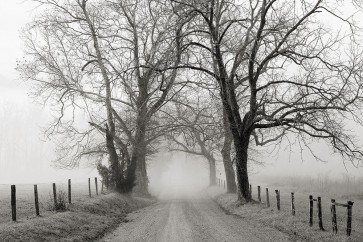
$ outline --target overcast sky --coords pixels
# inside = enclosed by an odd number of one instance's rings
[[[49,115],[44,107],[36,105],[26,96],[27,90],[26,85],[19,82],[15,68],[17,59],[22,57],[22,46],[19,34],[22,27],[29,20],[34,8],[29,2],[16,0],[1,0],[0,11],[0,54],[0,133],[0,157],[0,183],[31,182],[38,180],[45,181],[51,181],[71,176],[81,178],[97,174],[95,170],[89,169],[74,171],[58,171],[51,168],[50,161],[54,155],[50,145],[41,141],[40,127],[45,125]],[[360,176],[363,170],[353,168],[348,162],[345,167],[339,156],[331,156],[329,149],[323,145],[318,145],[317,149],[329,163],[318,162],[307,154],[303,162],[298,149],[288,150],[281,149],[279,156],[271,156],[266,153],[257,157],[260,160],[266,162],[264,167],[254,168],[254,172],[259,175],[272,174],[280,175],[284,174],[295,175],[305,175],[311,173],[315,175],[322,174],[337,176],[347,172],[355,176]],[[163,179],[174,177],[174,182],[183,182],[181,178],[189,174],[191,169],[190,162],[182,169],[179,164],[172,164],[164,171],[165,175]],[[175,161],[185,162],[185,156],[166,156]],[[14,137],[25,137],[23,142],[17,142],[18,146],[15,148]],[[14,120],[14,112],[19,112],[15,126]],[[176,171],[184,173],[177,179]],[[199,162],[198,169],[203,169]],[[362,133],[361,129],[355,131]],[[154,170],[150,175],[156,174]],[[32,144],[23,145],[27,142]]]

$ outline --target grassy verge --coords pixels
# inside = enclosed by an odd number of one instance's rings
[[[116,227],[122,222],[128,222],[124,219],[128,213],[134,210],[150,205],[154,201],[149,199],[133,198],[118,194],[110,194],[93,198],[78,204],[73,204],[69,206],[69,210],[64,212],[55,213],[45,217],[40,217],[22,222],[11,222],[0,224],[0,240],[3,241],[91,241],[99,238]]]
[[[296,215],[292,217],[289,205],[289,194],[282,194],[281,199],[281,211],[276,210],[276,205],[274,201],[274,194],[270,194],[271,207],[267,208],[266,204],[262,203],[256,203],[240,205],[237,202],[237,194],[225,194],[223,190],[218,187],[209,188],[209,194],[213,197],[220,207],[228,213],[236,215],[250,221],[255,221],[261,224],[261,230],[265,226],[272,227],[289,235],[292,241],[363,241],[363,234],[360,229],[363,224],[360,218],[359,211],[356,206],[355,217],[353,213],[353,227],[352,234],[349,238],[345,234],[345,225],[346,217],[340,216],[340,226],[338,229],[338,234],[333,234],[331,229],[330,214],[328,213],[329,207],[325,206],[325,215],[324,226],[327,231],[320,231],[317,224],[317,216],[315,216],[316,208],[314,204],[314,227],[309,227],[309,213],[306,199],[307,195],[297,196],[296,205]]]

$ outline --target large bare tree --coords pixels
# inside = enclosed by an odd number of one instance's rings
[[[111,171],[118,191],[128,192],[136,185],[137,192],[147,193],[148,185],[146,170],[146,158],[149,150],[148,146],[163,134],[164,128],[158,124],[155,118],[156,113],[169,98],[169,92],[177,92],[179,87],[175,87],[177,69],[165,70],[167,66],[179,65],[181,54],[182,31],[185,20],[174,15],[169,1],[103,1],[79,0],[75,1],[47,0],[33,0],[40,4],[41,11],[33,22],[26,27],[23,38],[26,45],[26,59],[20,62],[18,68],[24,78],[33,82],[37,96],[43,97],[46,102],[55,108],[56,120],[48,134],[62,134],[73,141],[73,145],[63,142],[60,149],[62,153],[59,160],[65,167],[72,167],[78,164],[80,158],[86,155],[97,155],[102,158],[106,153],[109,158]],[[83,111],[91,127],[77,126],[76,121]],[[95,138],[97,133],[105,137],[105,142]],[[69,156],[73,157],[69,162]]]
[[[233,138],[236,155],[237,176],[239,189],[239,200],[250,201],[248,170],[248,150],[252,139],[259,145],[278,141],[287,134],[294,134],[303,139],[323,139],[347,160],[356,161],[361,158],[362,152],[356,145],[349,131],[345,128],[347,119],[352,119],[360,124],[360,113],[362,97],[362,55],[357,34],[360,30],[351,16],[345,16],[339,12],[341,1],[304,0],[290,1],[268,0],[224,1],[225,0],[185,1],[173,0],[174,6],[186,15],[194,16],[189,25],[188,40],[182,48],[190,53],[188,63],[174,68],[186,68],[199,71],[205,76],[215,79],[218,83],[220,96]],[[339,22],[345,31],[340,31],[324,19]],[[243,92],[244,99],[237,98]]]

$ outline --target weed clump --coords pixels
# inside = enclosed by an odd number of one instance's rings
[[[52,194],[49,194],[50,197],[48,205],[48,210],[51,211],[62,212],[68,210],[67,202],[67,196],[65,192],[61,190],[57,191],[56,202],[54,202],[54,198]]]

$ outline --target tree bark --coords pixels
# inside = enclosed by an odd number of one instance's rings
[[[131,161],[134,165],[135,176],[133,192],[140,195],[148,195],[148,182],[146,166],[146,150],[147,146],[145,138],[147,121],[147,110],[145,105],[147,98],[147,93],[146,86],[140,85],[142,91],[139,97],[138,102],[138,108],[139,110],[137,120],[135,139]]]
[[[227,185],[227,193],[236,193],[237,188],[236,185],[236,181],[235,174],[231,157],[232,138],[232,134],[229,125],[225,110],[223,112],[223,118],[224,136],[225,136],[222,150],[221,151],[223,162],[226,177]]]
[[[114,144],[112,136],[109,131],[108,126],[106,129],[106,145],[109,156],[110,165],[112,177],[111,176],[111,181],[114,185],[115,183],[116,191],[121,192],[122,192],[123,188],[122,183],[122,171],[121,171],[118,158]],[[108,181],[107,183],[107,188],[108,186]]]
[[[216,185],[216,159],[215,161],[214,157],[210,157],[209,159],[208,157],[209,169],[209,185],[212,186]]]
[[[251,198],[249,190],[249,181],[247,164],[248,160],[248,152],[249,140],[249,136],[242,136],[241,139],[234,139],[236,152],[236,166],[237,178],[239,189],[238,198],[240,201],[244,201],[248,202],[252,199]]]

